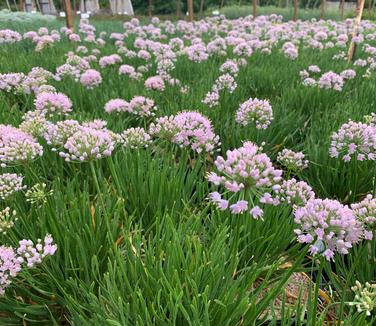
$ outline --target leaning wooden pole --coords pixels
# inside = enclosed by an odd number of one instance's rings
[[[325,12],[326,2],[325,0],[322,0],[321,5],[320,15],[320,19],[324,19]]]
[[[257,0],[252,0],[253,14],[253,19],[256,19],[257,13]]]
[[[349,47],[348,54],[348,62],[351,62],[354,56],[354,55],[356,48],[356,42],[355,44],[354,39],[359,33],[359,27],[360,25],[363,12],[365,3],[365,0],[358,0],[357,6],[356,8],[356,12],[354,24],[354,29],[352,35],[352,39]]]
[[[153,4],[152,0],[149,0],[148,3],[148,17],[151,18],[152,16],[152,8]]]
[[[63,0],[65,13],[66,19],[66,24],[67,28],[73,31],[74,27],[73,22],[73,17],[72,13],[70,0]]]
[[[296,21],[298,16],[298,0],[294,0],[294,7],[293,20]]]
[[[187,0],[188,12],[189,21],[192,22],[193,22],[194,17],[193,8],[193,0]]]

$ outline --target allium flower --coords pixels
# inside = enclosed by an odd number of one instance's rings
[[[0,30],[0,44],[4,44],[8,43],[9,44],[18,42],[22,40],[22,36],[18,32],[8,29],[2,29],[4,30]]]
[[[37,137],[42,136],[45,131],[46,131],[47,121],[45,116],[42,111],[27,111],[22,118],[23,122],[20,124],[19,129],[35,137]]]
[[[230,205],[230,210],[232,214],[239,214],[243,213],[248,210],[248,202],[244,200],[240,200],[234,204]]]
[[[4,200],[15,193],[26,188],[27,187],[22,185],[23,180],[23,176],[15,174],[16,173],[3,173],[5,174],[0,174],[0,200]]]
[[[155,105],[153,100],[142,96],[136,96],[132,98],[132,99],[129,103],[128,110],[126,110],[130,112],[141,117],[148,117],[153,116],[155,115],[154,111],[158,108]]]
[[[93,69],[89,69],[82,74],[80,78],[80,83],[84,86],[89,89],[91,89],[95,87],[100,85],[102,81],[102,78],[100,72],[97,72],[99,71]]]
[[[47,143],[49,145],[53,146],[53,150],[56,150],[56,147],[60,147],[64,145],[69,137],[79,130],[80,126],[79,122],[75,120],[66,120],[62,121],[59,121],[55,124],[51,123],[47,123],[46,130],[43,135],[43,136]]]
[[[165,87],[165,85],[163,79],[159,76],[152,76],[145,80],[145,87],[148,89],[153,90],[164,91]]]
[[[221,65],[219,70],[220,70],[221,73],[228,74],[235,76],[238,74],[239,70],[238,66],[236,62],[230,59],[229,58],[226,62]]]
[[[130,76],[136,73],[136,71],[134,67],[130,65],[124,64],[119,67],[119,74],[122,75],[128,75]]]
[[[11,283],[11,279],[15,277],[21,270],[21,265],[16,253],[15,253],[14,249],[10,247],[0,246],[0,295],[4,295],[6,289]]]
[[[376,199],[369,193],[362,201],[357,203],[351,204],[351,208],[353,211],[357,219],[363,224],[364,228],[364,238],[368,240],[372,240],[373,236],[373,232],[375,231],[376,227]]]
[[[229,205],[229,203],[227,200],[223,199],[222,200],[221,194],[220,194],[217,192],[213,192],[211,193],[210,193],[208,198],[211,202],[215,204],[218,209],[222,210],[222,211],[227,209]]]
[[[354,286],[350,288],[355,294],[354,301],[347,304],[351,305],[355,305],[358,313],[365,312],[367,316],[371,316],[373,311],[376,307],[376,283],[372,284],[367,282],[363,285],[358,281],[356,281]]]
[[[320,78],[318,82],[319,87],[321,88],[328,89],[332,89],[337,91],[341,91],[344,85],[344,78],[339,75],[331,71],[328,72],[323,74]]]
[[[214,132],[210,121],[198,112],[191,111],[189,112],[184,112],[180,113],[175,116],[158,118],[155,123],[151,123],[149,131],[151,135],[169,139],[175,143],[182,147],[189,147],[197,153],[206,152],[212,153],[219,144],[219,137]]]
[[[285,56],[286,57],[290,59],[295,60],[298,56],[298,50],[295,45],[291,42],[287,42],[283,45],[282,50]]]
[[[216,80],[213,86],[212,91],[217,93],[224,90],[228,91],[229,93],[233,93],[237,87],[237,84],[233,76],[229,74],[226,74],[219,76]]]
[[[151,142],[151,137],[143,128],[137,127],[139,128],[130,128],[125,130],[120,134],[121,138],[121,142],[124,147],[133,149],[138,148],[148,147]]]
[[[72,103],[70,99],[64,94],[60,93],[50,93],[45,92],[38,94],[35,100],[35,106],[37,111],[41,111],[45,116],[49,117],[57,115],[57,116],[66,115],[70,113],[72,109]]]
[[[328,260],[332,260],[336,251],[340,254],[347,254],[350,248],[361,239],[362,233],[362,227],[360,222],[356,218],[351,209],[335,200],[325,199],[315,199],[307,202],[305,206],[296,209],[294,222],[299,225],[299,229],[294,230],[298,237],[299,243],[310,243],[310,252],[313,254],[320,253]]]
[[[100,130],[87,127],[82,127],[70,137],[69,137],[64,146],[65,152],[59,152],[60,156],[64,158],[67,162],[74,161],[82,162],[87,161],[93,160],[100,159],[104,157],[110,156],[114,149],[115,143],[111,134],[111,133],[105,130]]]
[[[262,219],[264,211],[263,213],[263,210],[258,206],[254,206],[250,211],[251,216],[255,219],[259,219],[260,218]]]
[[[346,80],[354,79],[356,77],[356,73],[355,71],[351,69],[347,69],[347,70],[342,71],[340,74],[341,77]]]
[[[349,120],[350,121],[342,125],[338,132],[333,133],[331,137],[331,147],[329,151],[331,157],[341,157],[346,162],[350,161],[352,156],[353,157],[360,161],[367,160],[376,160],[376,126],[366,124]]]
[[[309,87],[316,86],[317,83],[315,79],[311,78],[305,78],[302,83],[305,86]]]
[[[207,93],[205,97],[202,101],[202,103],[208,105],[209,107],[213,107],[219,104],[219,93],[214,91]]]
[[[219,155],[214,162],[219,174],[211,172],[208,177],[209,182],[213,183],[216,185],[223,185],[229,192],[238,192],[242,189],[246,188],[257,194],[257,192],[271,191],[273,186],[280,183],[282,180],[282,171],[274,168],[271,161],[267,155],[259,152],[259,148],[251,142],[245,142],[242,147],[232,150],[228,150],[226,153],[227,157],[226,159]]]
[[[100,64],[101,68],[104,68],[108,66],[118,64],[116,63],[121,63],[122,61],[121,57],[117,54],[113,54],[109,56],[105,56],[99,59],[99,66]]]
[[[17,217],[16,216],[17,214],[15,210],[12,210],[8,207],[4,208],[6,209],[0,210],[0,233],[5,234],[8,232],[6,231],[13,227],[15,221],[17,221]],[[0,269],[1,271],[1,267],[0,265]]]
[[[295,152],[289,149],[283,149],[282,151],[278,153],[277,157],[277,161],[283,166],[289,170],[295,172],[299,172],[304,169],[308,168],[308,165],[309,161],[305,159],[305,155],[301,152]]]
[[[53,190],[46,191],[46,184],[44,183],[37,183],[28,190],[27,191],[25,195],[26,199],[26,201],[31,203],[32,204],[37,206],[41,206],[47,203],[47,198],[52,195],[53,195]]]
[[[254,99],[250,98],[250,99],[240,105],[239,109],[237,110],[235,118],[236,122],[246,127],[249,123],[254,122],[257,129],[265,129],[269,126],[273,119],[273,112],[271,106],[267,100],[260,100],[256,98]]]
[[[298,181],[293,178],[292,179],[283,181],[282,185],[279,189],[275,190],[278,195],[277,197],[281,203],[285,202],[294,207],[301,206],[299,207],[305,206],[307,202],[315,198],[315,194],[310,186],[306,182],[302,181]]]
[[[311,72],[316,73],[320,73],[321,71],[321,69],[316,65],[311,65],[308,67],[308,71]]]
[[[45,257],[54,255],[57,249],[57,245],[53,243],[53,239],[51,235],[47,234],[45,237],[43,243],[41,239],[38,239],[36,245],[34,245],[33,241],[24,239],[19,241],[19,246],[17,250],[17,253],[19,256],[18,260],[22,263],[26,263],[27,267],[31,268],[35,266],[36,264],[40,264]]]
[[[105,108],[104,108],[107,113],[118,112],[116,113],[125,112],[129,112],[129,103],[126,101],[122,99],[112,99],[105,104]]]
[[[9,126],[4,125],[0,125],[0,162],[2,167],[8,164],[17,164],[26,162],[34,159],[43,154],[43,147],[30,135],[19,129]]]

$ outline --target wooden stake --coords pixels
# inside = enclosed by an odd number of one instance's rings
[[[340,0],[340,4],[339,6],[341,19],[343,19],[344,15],[344,2],[345,2],[344,0]]]
[[[365,0],[358,0],[357,6],[356,9],[356,13],[354,25],[354,30],[352,35],[352,39],[358,35],[359,33],[359,28],[363,12],[365,3]],[[348,62],[351,62],[354,56],[354,55],[356,48],[356,43],[352,40],[348,51]]]
[[[190,23],[191,21],[192,23],[194,18],[193,13],[194,15],[193,10],[193,0],[187,0],[188,11],[189,19]]]
[[[253,19],[256,19],[257,13],[257,0],[252,0],[253,14]]]
[[[177,8],[176,6],[176,11],[177,19],[180,19],[181,17],[181,0],[177,0],[177,5],[176,3]]]
[[[294,0],[294,9],[293,20],[296,21],[298,16],[298,0]]]
[[[73,22],[73,18],[72,13],[70,0],[64,0],[64,6],[66,17],[66,24],[67,28],[73,31],[74,27]]]
[[[20,0],[19,5],[19,11],[24,11],[25,9],[25,0]]]
[[[323,19],[324,17],[326,4],[326,0],[322,0],[321,7],[320,19]]]
[[[204,4],[205,0],[201,0],[200,5],[200,7],[199,14],[202,19],[203,16]]]
[[[152,8],[153,4],[152,0],[149,0],[148,3],[148,15],[150,19],[152,16]]]

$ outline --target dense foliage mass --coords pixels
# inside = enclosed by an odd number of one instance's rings
[[[162,21],[156,18],[143,25],[136,19],[123,23],[92,24],[82,19],[73,31],[55,24],[48,27],[33,26],[0,30],[0,162],[1,166],[0,183],[0,324],[149,325],[193,325],[310,324],[326,324],[331,321],[352,325],[374,325],[376,301],[375,268],[376,174],[376,116],[375,112],[376,68],[376,24],[363,20],[359,35],[353,35],[354,22],[316,21],[283,22],[279,15],[228,20],[221,16],[191,23]],[[356,59],[348,64],[346,52],[351,40],[357,43]]]

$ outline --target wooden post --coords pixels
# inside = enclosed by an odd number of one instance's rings
[[[194,19],[193,12],[193,0],[187,0],[188,11],[189,21],[192,22],[193,22],[193,17]]]
[[[368,19],[371,19],[372,3],[372,0],[368,0],[368,17],[369,15]]]
[[[73,22],[73,18],[72,13],[70,0],[64,0],[64,7],[66,18],[66,24],[67,28],[73,31],[74,27]]]
[[[152,16],[152,8],[153,4],[152,0],[149,0],[148,3],[148,15],[150,19]]]
[[[200,7],[199,14],[201,18],[203,17],[204,5],[204,0],[201,0],[200,5]]]
[[[320,19],[323,19],[324,17],[325,12],[326,0],[322,0],[321,5]]]
[[[257,13],[257,0],[252,0],[253,14],[253,19],[256,19]]]
[[[356,13],[354,25],[354,30],[352,36],[352,38],[356,37],[359,33],[359,28],[363,12],[365,3],[365,0],[358,0],[357,6],[356,9]],[[353,59],[356,48],[356,44],[352,39],[348,52],[348,62],[350,63],[352,60]]]
[[[176,10],[177,19],[180,19],[181,17],[181,0],[177,0],[176,7],[177,5]]]
[[[224,5],[224,0],[221,0],[220,7],[221,10]]]
[[[340,2],[339,6],[341,19],[343,19],[344,15],[344,2],[345,2],[344,0],[340,0]]]
[[[293,20],[296,21],[298,16],[298,0],[294,0],[294,7]]]
[[[25,0],[20,0],[19,3],[19,11],[24,11],[25,9]]]

